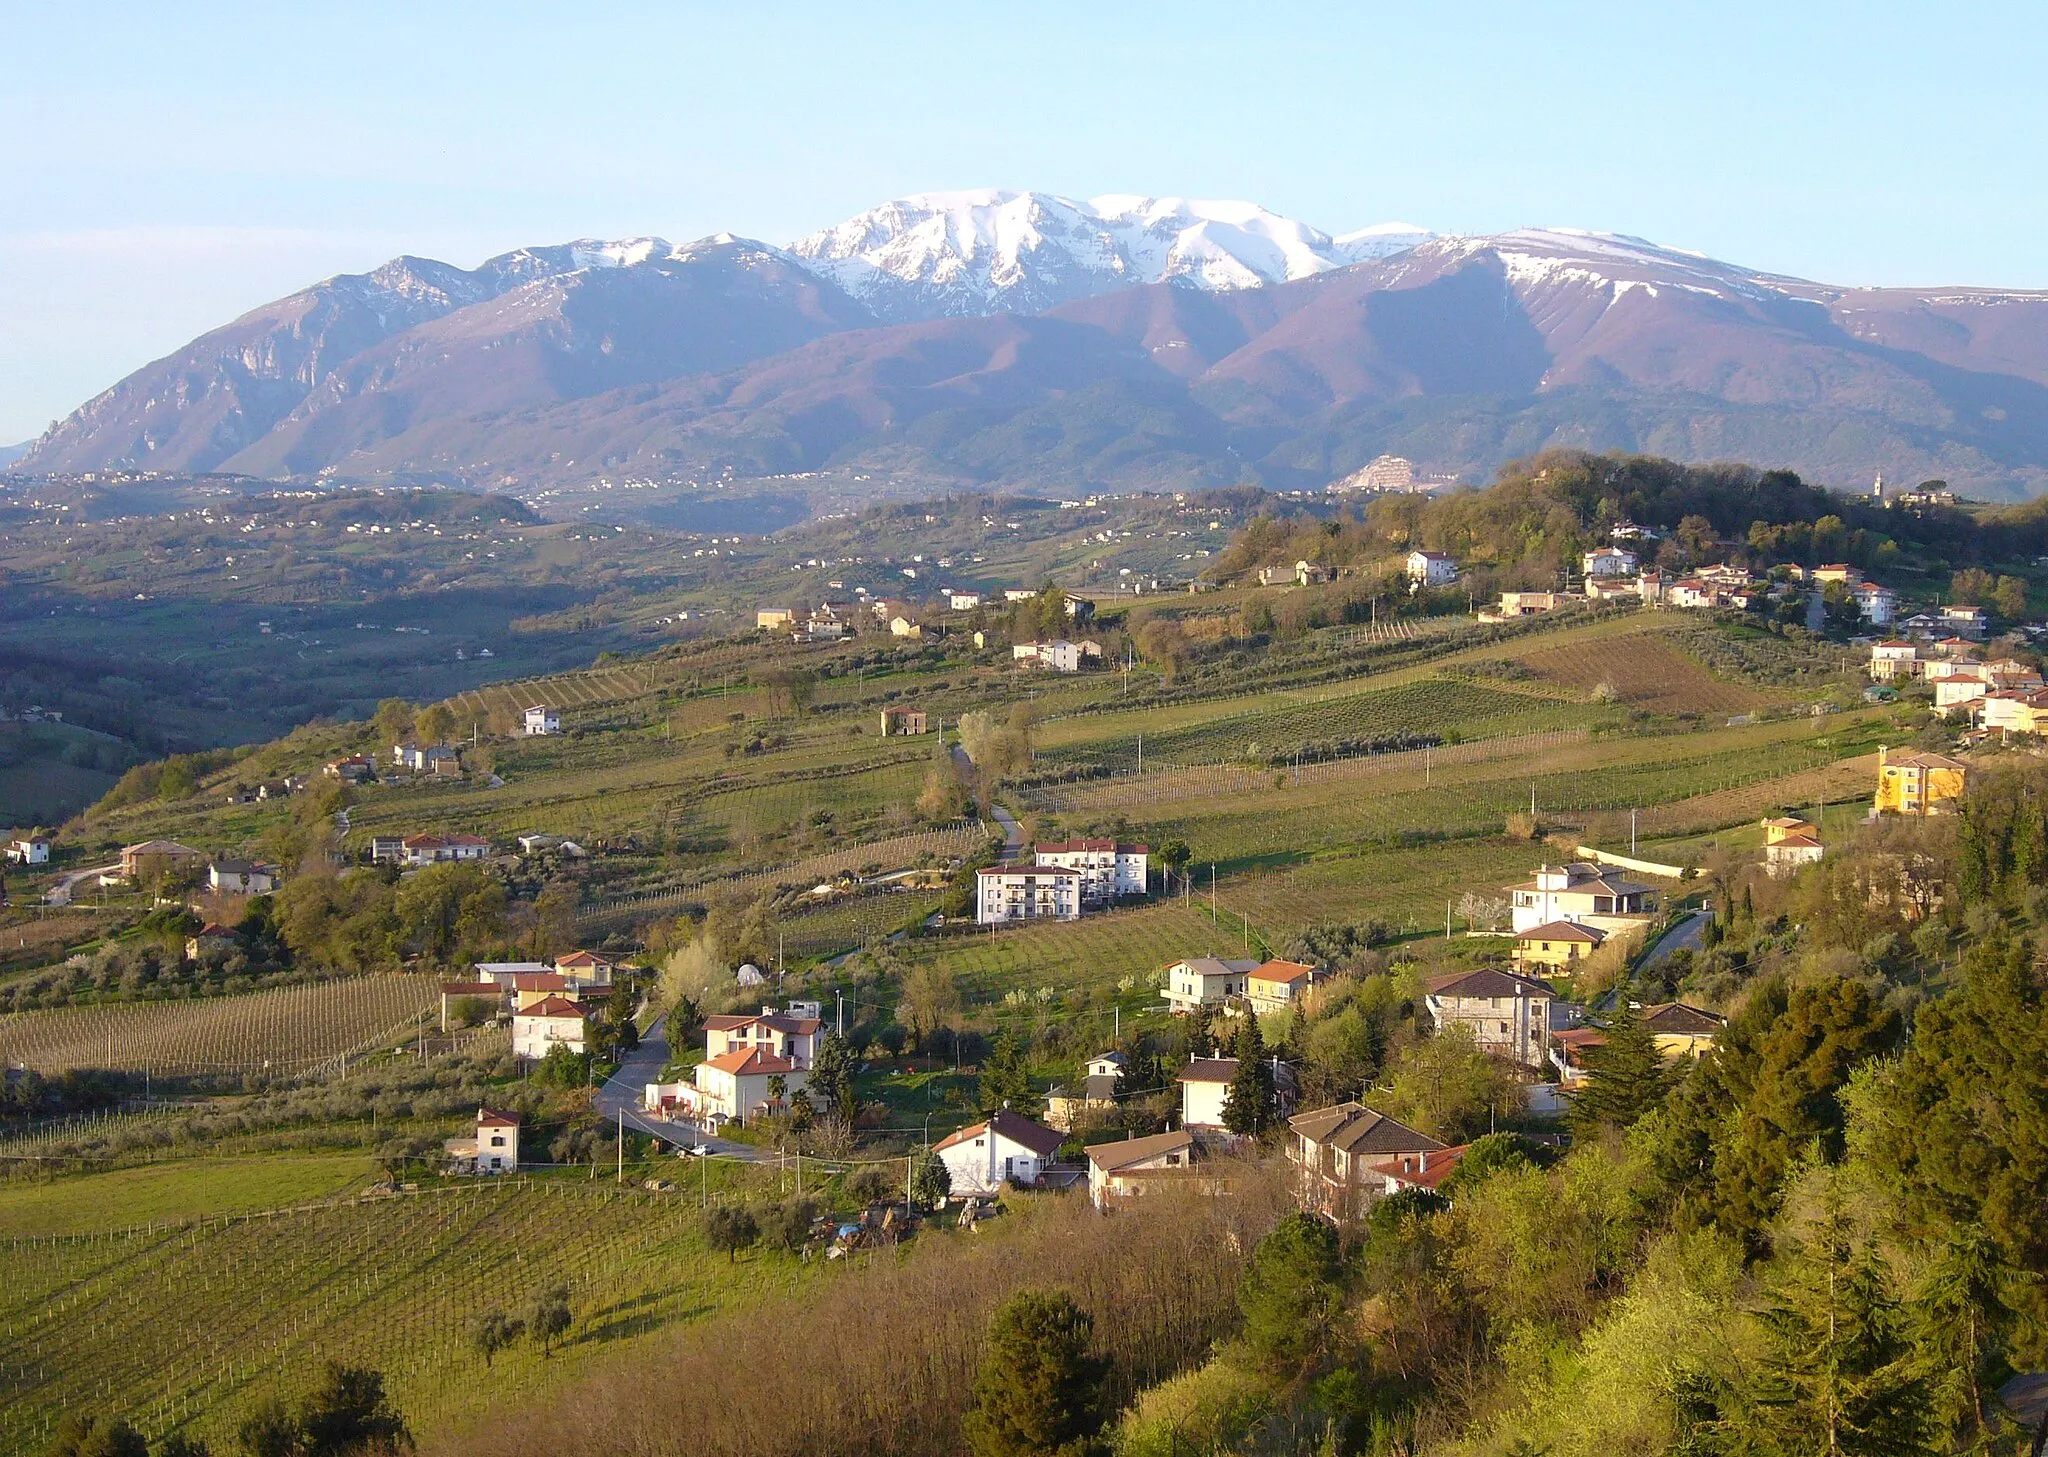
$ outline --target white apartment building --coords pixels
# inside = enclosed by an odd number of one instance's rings
[[[1081,916],[1083,905],[1083,872],[1061,867],[1008,867],[983,868],[977,872],[977,922],[984,925],[1031,919],[1075,920]]]
[[[1108,839],[1075,839],[1038,845],[1033,848],[1037,866],[1071,869],[1082,873],[1081,893],[1084,904],[1101,904],[1127,895],[1143,895],[1147,890],[1148,846],[1141,844],[1124,844]]]

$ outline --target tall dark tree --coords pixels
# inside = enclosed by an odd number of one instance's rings
[[[1240,1281],[1238,1300],[1244,1319],[1243,1338],[1247,1349],[1259,1364],[1278,1374],[1295,1375],[1309,1369],[1328,1349],[1340,1303],[1338,1241],[1334,1230],[1324,1221],[1304,1212],[1284,1218],[1258,1245]]]
[[[705,1221],[705,1237],[713,1249],[723,1249],[728,1253],[729,1263],[734,1261],[739,1250],[750,1247],[758,1240],[760,1233],[758,1221],[752,1212],[743,1205],[719,1204],[710,1208]]]
[[[297,1439],[294,1451],[301,1457],[359,1457],[363,1454],[409,1452],[414,1446],[407,1423],[385,1394],[382,1374],[372,1369],[330,1361],[325,1364],[313,1389],[300,1401],[295,1420]]]
[[[974,1405],[965,1422],[970,1450],[978,1457],[1082,1457],[1097,1450],[1099,1436],[1108,1414],[1103,1385],[1108,1363],[1091,1353],[1092,1319],[1063,1291],[1026,1290],[1010,1298],[994,1315],[973,1390]]]
[[[1851,1457],[1917,1457],[1929,1451],[1929,1388],[1882,1262],[1873,1250],[1857,1245],[1839,1209],[1825,1213],[1801,1250],[1781,1261],[1762,1320],[1769,1336],[1764,1364],[1740,1399],[1737,1425],[1749,1451]]]
[[[1258,1137],[1272,1127],[1277,1117],[1275,1071],[1266,1058],[1266,1050],[1256,1017],[1248,1012],[1238,1030],[1234,1050],[1238,1063],[1227,1090],[1223,1113],[1224,1126],[1234,1133]]]
[[[125,1419],[96,1417],[71,1412],[60,1421],[45,1449],[46,1457],[148,1457],[148,1443]]]
[[[854,1089],[851,1051],[844,1038],[835,1033],[827,1033],[820,1043],[807,1078],[807,1085],[814,1104],[826,1114],[842,1119],[850,1125],[858,1112]]]
[[[1582,1139],[1596,1136],[1602,1129],[1626,1130],[1663,1101],[1672,1083],[1654,1034],[1636,1012],[1625,1010],[1607,1029],[1604,1043],[1588,1050],[1585,1058],[1590,1078],[1573,1103],[1570,1118],[1575,1133]]]
[[[1004,1030],[999,1036],[983,1068],[978,1087],[978,1102],[982,1112],[991,1114],[1004,1107],[1025,1111],[1035,1103],[1028,1069],[1021,1044],[1013,1033]]]

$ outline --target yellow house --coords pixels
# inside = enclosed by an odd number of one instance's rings
[[[1923,751],[1888,752],[1882,745],[1879,750],[1878,784],[1873,805],[1878,812],[1914,816],[1954,812],[1965,790],[1967,766],[1954,758]]]
[[[1597,928],[1559,919],[1517,933],[1515,959],[1519,964],[1559,968],[1566,968],[1599,948],[1609,935]]]
[[[1681,1003],[1675,1002],[1644,1007],[1641,1012],[1642,1022],[1654,1035],[1659,1052],[1668,1059],[1697,1058],[1712,1048],[1717,1037],[1726,1025],[1726,1017]]]
[[[1817,832],[1810,822],[1794,817],[1778,817],[1762,820],[1762,824],[1765,834],[1765,846],[1775,845],[1793,837],[1817,837]]]

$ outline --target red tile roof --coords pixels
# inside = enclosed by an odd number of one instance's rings
[[[579,1003],[559,997],[550,996],[515,1013],[519,1017],[562,1018],[574,1017],[580,1020],[584,1015],[584,1009]]]
[[[761,1047],[733,1049],[717,1057],[707,1059],[703,1065],[735,1076],[787,1074],[797,1070],[796,1064],[787,1059],[775,1056]]]

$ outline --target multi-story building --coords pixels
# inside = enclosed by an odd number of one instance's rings
[[[1196,957],[1174,963],[1167,968],[1168,982],[1163,994],[1172,1013],[1190,1013],[1199,1005],[1216,1006],[1247,994],[1247,980],[1260,963],[1250,959],[1222,959],[1210,957]]]
[[[1596,926],[1604,930],[1633,929],[1631,925],[1649,912],[1652,887],[1610,874],[1593,864],[1577,862],[1556,866],[1540,865],[1531,881],[1512,887],[1512,929],[1517,933],[1555,921],[1569,921]]]
[[[1421,1174],[1430,1155],[1444,1150],[1446,1145],[1356,1101],[1297,1114],[1288,1121],[1288,1157],[1297,1167],[1299,1201],[1304,1209],[1341,1222],[1363,1216],[1375,1202],[1400,1188],[1395,1176]]]
[[[1036,867],[998,866],[977,871],[977,922],[986,925],[1029,919],[1078,920],[1083,910],[1082,872],[1061,867]]]
[[[1496,967],[1485,967],[1433,978],[1426,983],[1426,1005],[1439,1034],[1454,1026],[1463,1026],[1481,1049],[1523,1066],[1538,1067],[1549,1057],[1551,1035],[1566,1026],[1567,1017],[1554,989],[1547,982]]]
[[[1968,766],[1953,758],[1925,751],[1892,751],[1880,745],[1878,756],[1878,783],[1873,805],[1877,812],[1916,816],[1955,812],[1966,789]]]
[[[1127,844],[1108,839],[1073,839],[1065,841],[1039,844],[1033,848],[1037,866],[1070,869],[1080,872],[1083,904],[1102,904],[1124,896],[1143,895],[1147,889],[1148,845]]]

